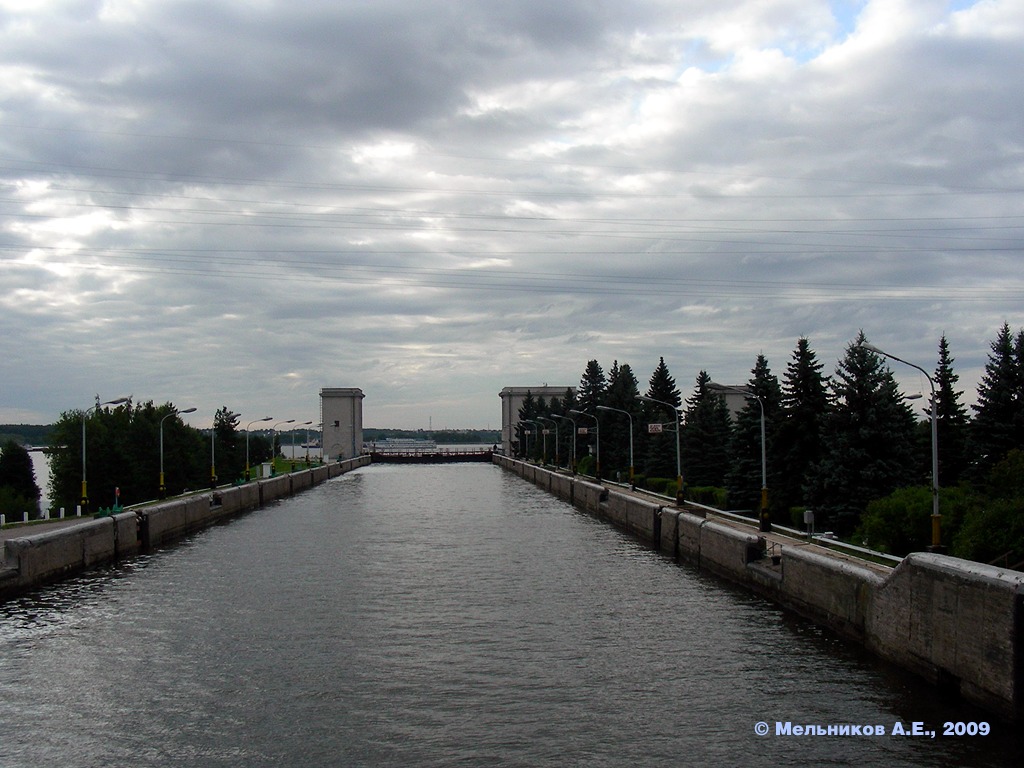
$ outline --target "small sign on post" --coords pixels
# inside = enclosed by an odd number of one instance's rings
[[[809,541],[813,538],[814,522],[814,512],[810,509],[805,509],[803,514],[804,516],[804,522],[807,527]]]
[[[663,425],[660,423],[652,423],[648,425],[648,434],[659,434],[663,432]]]

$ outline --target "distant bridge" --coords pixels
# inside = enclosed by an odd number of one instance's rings
[[[401,463],[405,464],[416,463],[428,464],[474,462],[492,462],[493,449],[441,449],[436,448],[428,450],[370,450],[371,463]]]

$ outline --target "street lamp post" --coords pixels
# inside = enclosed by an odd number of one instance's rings
[[[629,422],[629,457],[630,455],[629,477],[630,487],[635,490],[634,475],[634,461],[633,438],[633,424],[632,415],[626,410],[610,407],[602,405],[598,405],[596,409],[601,410],[617,412],[627,415]]]
[[[306,448],[305,457],[305,463],[308,469],[310,464],[309,447],[310,443],[309,440],[309,428],[312,424],[312,421],[309,421],[304,424],[306,427],[305,433],[306,431],[305,450]]]
[[[271,421],[273,417],[270,416],[247,423],[246,432],[246,453],[245,476],[245,480],[248,481],[251,479],[250,464],[249,441],[249,433],[251,425],[255,423]]]
[[[547,430],[542,418],[541,417],[537,417],[530,422],[533,423],[538,433],[542,443],[542,465],[547,465]]]
[[[82,476],[80,505],[82,514],[88,514],[88,510],[89,502],[87,490],[86,455],[86,419],[89,413],[97,410],[105,405],[119,405],[128,402],[130,398],[123,397],[102,403],[99,402],[99,397],[97,396],[95,405],[83,411],[82,418]]]
[[[275,448],[276,442],[276,428],[282,424],[291,424],[295,422],[295,419],[290,419],[288,420],[279,422],[273,425],[271,433],[271,450],[272,454],[271,459],[271,476],[276,475],[276,452]]]
[[[292,439],[291,443],[292,453],[291,460],[292,458],[292,466],[291,464],[292,471],[294,471],[295,453],[294,449],[295,435],[294,428],[292,431]],[[308,446],[308,426],[313,423],[310,421],[309,421],[296,425],[301,427],[304,426],[306,427],[307,443]],[[308,456],[307,458],[307,466],[308,464]]]
[[[859,346],[866,350],[892,359],[914,368],[923,374],[929,382],[931,390],[931,403],[930,414],[931,426],[932,478],[932,543],[929,549],[933,552],[941,552],[945,549],[941,546],[941,518],[939,500],[938,467],[937,402],[935,383],[931,375],[922,367],[882,350],[865,341],[860,341]]]
[[[197,410],[195,406],[181,411],[175,409],[161,418],[159,425],[159,447],[160,461],[159,484],[159,494],[160,498],[164,498],[166,494],[164,467],[164,448],[163,431],[164,421],[168,418],[182,414],[191,413]]]
[[[575,475],[576,471],[576,425],[574,420],[566,416],[552,414],[552,418],[562,420],[569,421],[572,426],[572,452],[569,464],[572,475]]]
[[[599,483],[601,479],[600,452],[599,420],[596,415],[574,409],[572,409],[568,412],[579,415],[586,416],[595,420],[595,478]]]
[[[544,422],[548,422],[554,425],[555,429],[555,465],[557,470],[559,463],[558,425],[556,421],[549,417],[539,417],[538,415],[537,420]],[[545,461],[545,465],[547,456],[546,449],[546,433],[545,436],[544,447]]]
[[[759,531],[766,532],[771,532],[771,522],[768,510],[768,494],[766,468],[766,435],[764,403],[761,397],[742,388],[725,385],[717,385],[724,389],[740,393],[749,399],[756,400],[760,407],[761,470],[762,482],[759,521]]]
[[[680,424],[681,420],[679,407],[667,402],[644,396],[638,394],[637,399],[666,407],[673,413],[676,430],[677,478],[677,488],[676,501],[679,506],[684,503],[683,480],[681,468],[680,431]]]

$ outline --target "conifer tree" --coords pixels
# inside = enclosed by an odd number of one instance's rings
[[[959,377],[954,371],[947,338],[943,333],[939,345],[939,358],[934,377],[936,392],[936,404],[930,404],[926,412],[930,419],[932,406],[936,408],[936,421],[939,467],[939,483],[943,488],[958,485],[968,466],[967,440],[968,420],[966,410],[960,400],[963,393],[955,389]]]
[[[760,508],[762,480],[762,455],[761,420],[763,407],[765,430],[765,456],[768,474],[767,488],[773,488],[778,468],[774,450],[775,436],[782,396],[778,379],[771,372],[767,360],[763,354],[759,354],[747,388],[750,395],[736,419],[731,450],[732,461],[726,478],[730,507],[740,509],[756,510]],[[782,522],[789,523],[788,518]]]
[[[649,477],[667,478],[676,476],[677,463],[675,430],[679,428],[679,415],[677,410],[682,402],[680,391],[662,356],[649,380],[649,384],[645,397],[674,406],[671,411],[665,406],[642,401],[641,415],[642,425],[637,429],[643,438],[641,442],[644,459],[644,473]],[[650,424],[666,424],[662,432],[650,433],[646,427]]]
[[[793,506],[806,506],[805,489],[810,469],[821,461],[823,451],[822,430],[829,409],[828,378],[822,375],[823,366],[817,359],[806,338],[800,338],[787,368],[783,384],[782,419],[776,434],[772,454],[781,470],[772,486],[772,506],[778,510],[787,510]]]
[[[1024,332],[1019,333],[1016,340],[1012,337],[1009,325],[1004,323],[996,339],[991,345],[991,352],[982,380],[979,385],[977,402],[973,407],[976,413],[972,430],[974,451],[977,457],[979,476],[984,476],[1013,448],[1024,448]]]
[[[518,411],[518,418],[519,456],[529,459],[537,453],[536,447],[537,439],[535,427],[532,421],[538,413],[538,404],[531,391],[528,390]]]
[[[578,403],[577,410],[597,417],[597,406],[604,403],[607,390],[607,380],[603,371],[597,360],[589,360],[581,379],[576,398]],[[576,416],[578,427],[587,429],[587,434],[577,434],[577,456],[584,456],[589,451],[594,451],[594,431],[597,426],[593,419],[583,416]]]
[[[730,462],[729,452],[732,428],[728,409],[724,398],[707,386],[712,382],[706,371],[701,370],[697,376],[694,393],[686,401],[685,419],[682,434],[682,454],[687,486],[724,486]]]
[[[812,473],[813,505],[827,516],[826,522],[842,535],[849,535],[858,524],[869,501],[885,496],[915,479],[916,424],[912,412],[899,391],[891,371],[877,354],[860,345],[865,339],[862,331],[855,342],[849,345],[832,381],[833,408],[825,422],[825,454]]]
[[[602,461],[607,473],[628,469],[629,465],[630,433],[631,425],[634,433],[639,424],[640,402],[636,399],[639,393],[637,380],[629,364],[620,365],[615,361],[608,377],[608,386],[604,405],[617,411],[599,411],[601,426]],[[633,433],[634,461],[636,460],[636,435]],[[625,411],[627,415],[617,412]]]
[[[213,422],[213,459],[212,472],[216,473],[217,479],[224,478],[228,479],[241,477],[244,471],[245,462],[244,447],[241,443],[238,431],[240,416],[232,412],[225,406],[216,411]]]

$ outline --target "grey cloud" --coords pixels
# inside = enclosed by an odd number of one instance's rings
[[[50,414],[123,384],[145,399],[199,398],[207,408],[278,411],[304,390],[313,410],[318,386],[364,386],[382,420],[411,413],[409,391],[477,424],[497,412],[496,398],[450,405],[451,391],[488,392],[527,380],[574,384],[588,358],[631,363],[642,381],[663,353],[683,388],[702,367],[721,380],[744,380],[760,351],[780,374],[798,337],[805,334],[829,368],[858,330],[924,364],[934,357],[939,333],[947,330],[970,389],[998,325],[1020,320],[1020,191],[1021,41],[1012,34],[958,33],[932,25],[856,51],[821,3],[541,3],[400,3],[243,6],[213,2],[137,6],[129,23],[100,18],[91,4],[36,19],[35,35],[0,32],[0,171],[0,264],[8,292],[0,352],[35,382],[16,390],[14,406]],[[51,270],[19,265],[31,245],[48,255]]]

